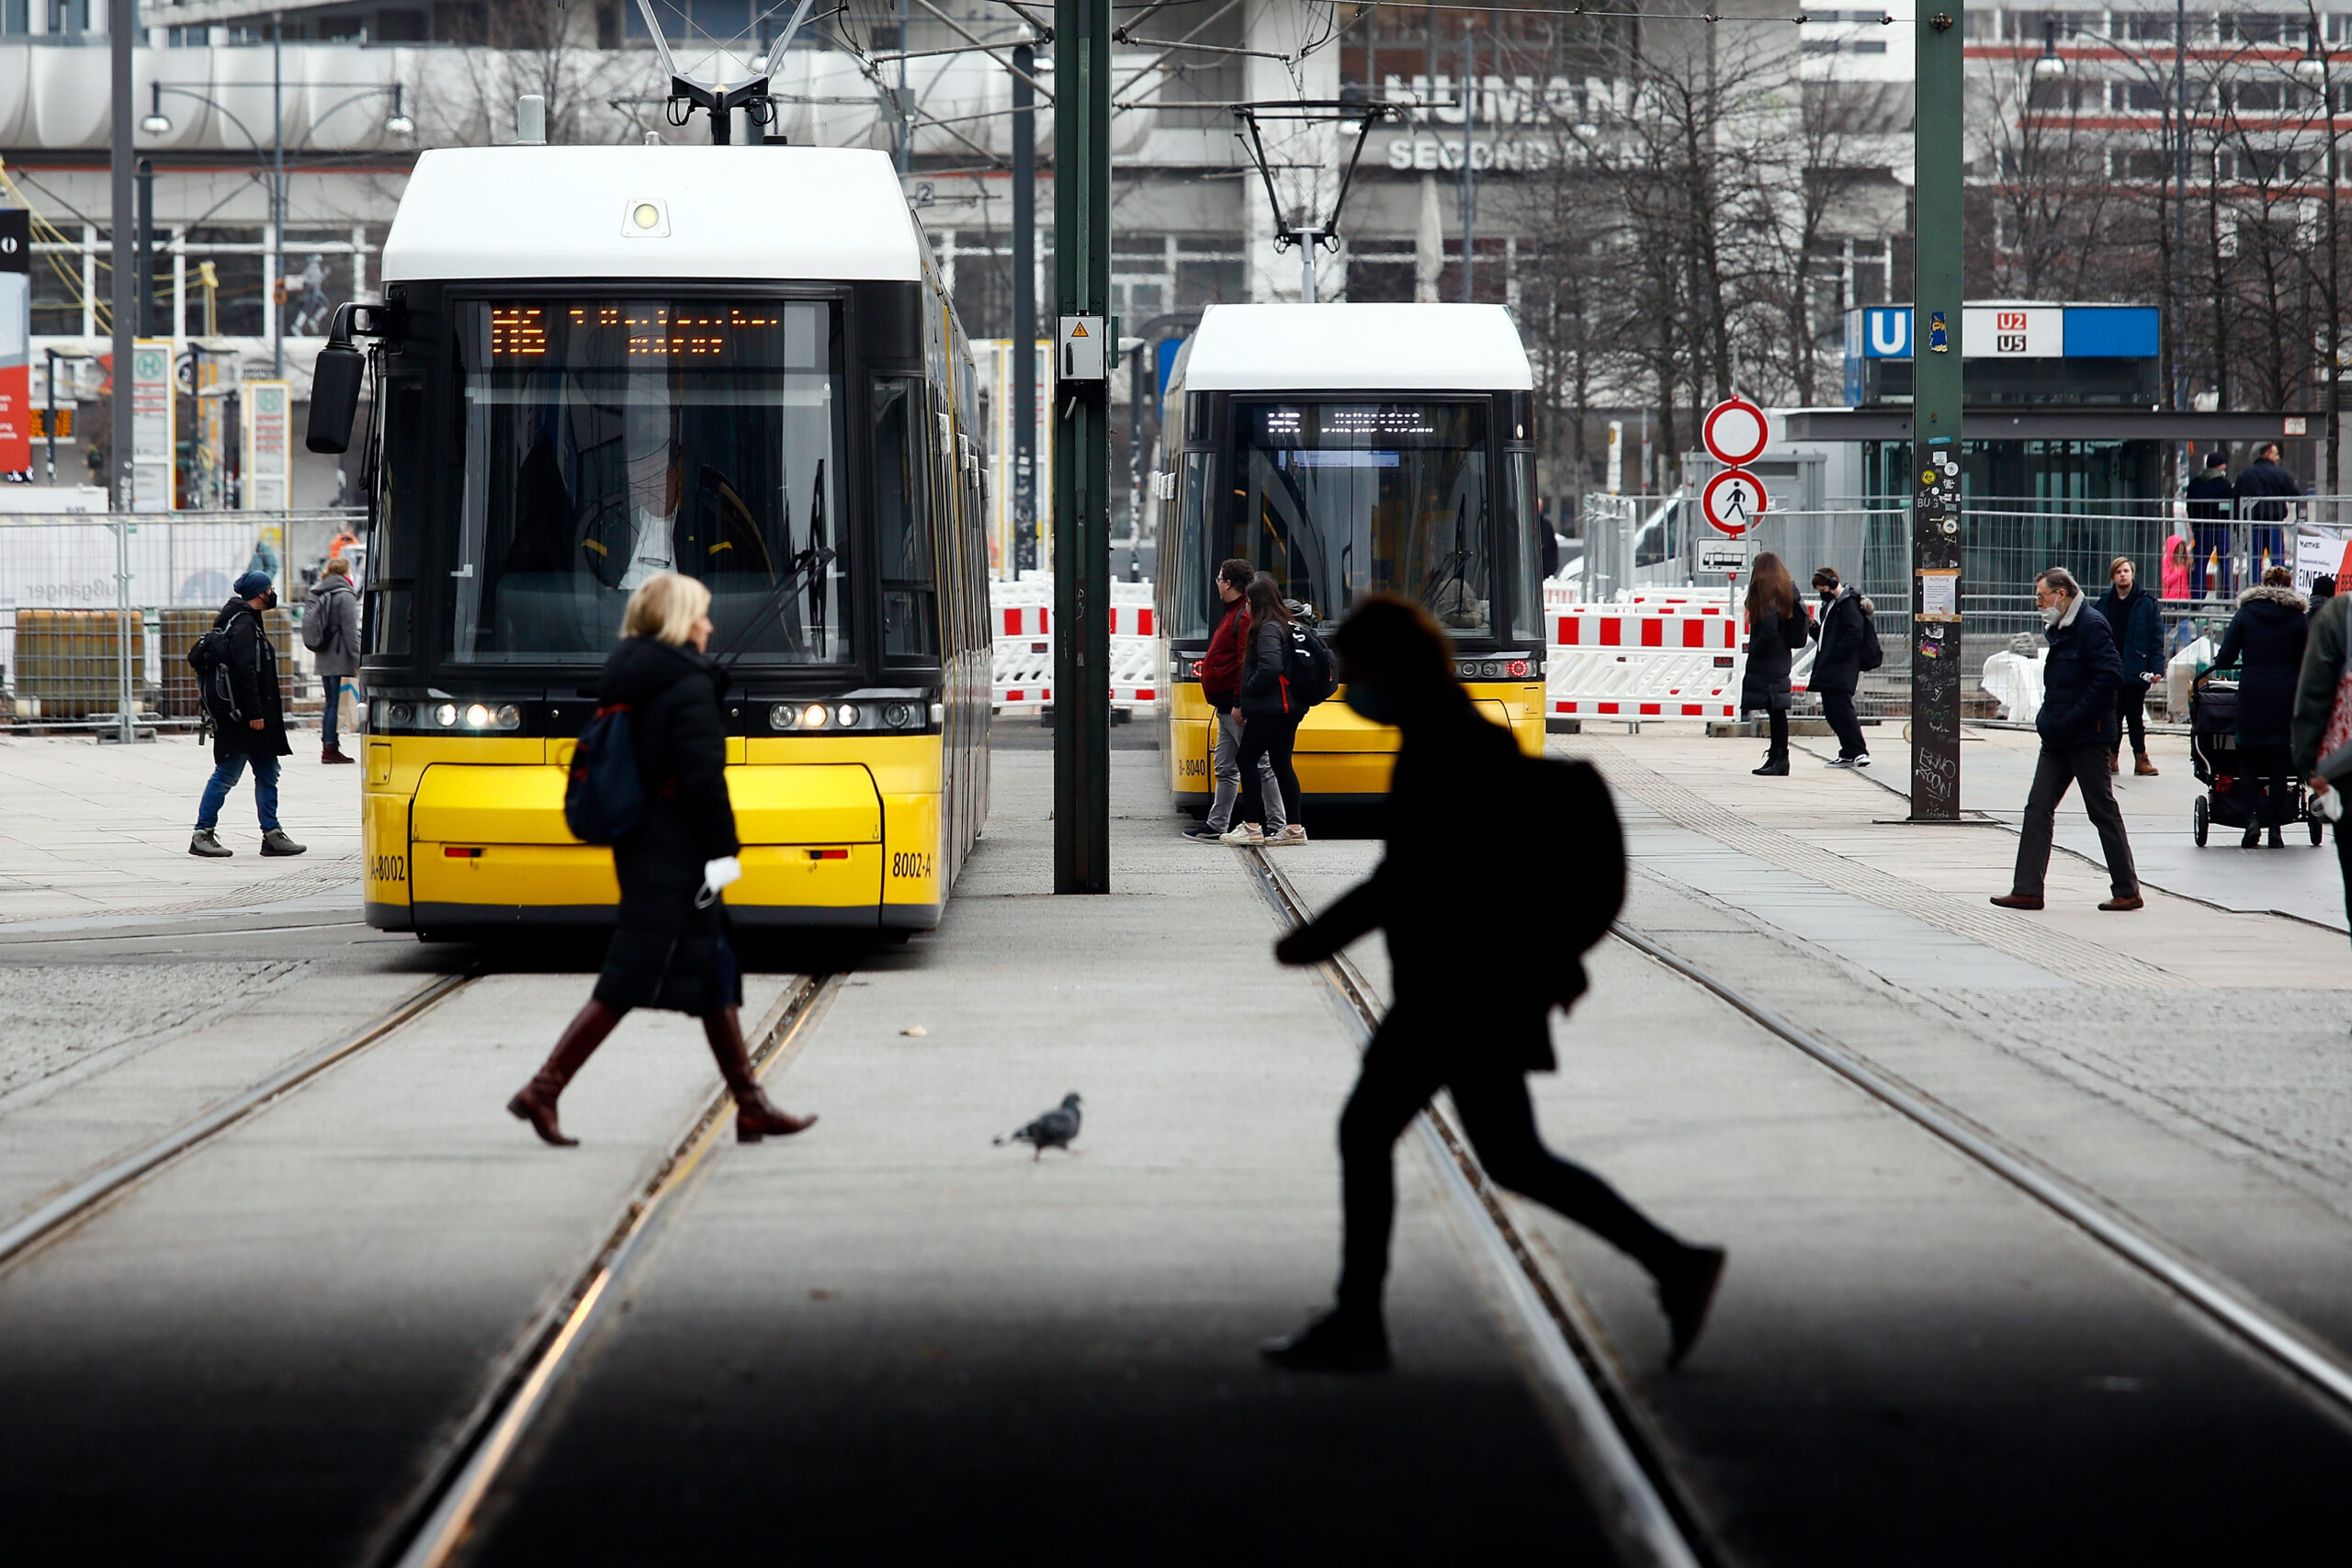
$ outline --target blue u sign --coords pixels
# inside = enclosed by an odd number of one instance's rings
[[[1864,310],[1864,357],[1876,358],[1908,358],[1912,356],[1911,329],[1911,310],[1905,307],[1880,307]]]

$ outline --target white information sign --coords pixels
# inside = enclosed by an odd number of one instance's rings
[[[175,433],[175,390],[173,376],[173,344],[167,340],[137,339],[131,354],[131,511],[167,512],[174,506]]]
[[[1699,569],[1703,571],[1746,572],[1748,555],[1746,541],[1727,543],[1705,543],[1701,545],[1699,552]]]
[[[290,487],[290,391],[284,380],[254,380],[244,383],[242,397],[244,430],[243,510],[277,512],[288,509]]]
[[[1754,473],[1734,467],[1716,473],[1706,484],[1702,496],[1702,512],[1709,525],[1725,536],[1737,539],[1765,511],[1770,502],[1762,483]]]
[[[1966,357],[2063,357],[2064,350],[2064,313],[2062,308],[2032,308],[2018,306],[1967,307],[1962,313],[1962,352]]]
[[[1059,317],[1059,356],[1057,366],[1058,378],[1067,381],[1102,381],[1107,378],[1107,321],[1103,316]]]

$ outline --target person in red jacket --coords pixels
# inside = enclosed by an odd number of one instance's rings
[[[1216,738],[1212,769],[1216,789],[1206,821],[1185,829],[1183,836],[1197,842],[1219,842],[1231,827],[1240,796],[1241,772],[1238,760],[1243,725],[1238,704],[1245,654],[1250,645],[1250,617],[1245,598],[1256,570],[1248,561],[1233,558],[1221,563],[1214,583],[1224,609],[1198,669],[1204,697],[1216,716]],[[1259,840],[1283,833],[1288,822],[1270,756],[1259,760],[1254,795],[1258,807],[1242,807],[1245,821],[1240,830]]]

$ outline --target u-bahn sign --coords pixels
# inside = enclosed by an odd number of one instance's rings
[[[1710,454],[1729,468],[1740,468],[1761,455],[1770,442],[1768,417],[1758,405],[1735,394],[1712,408],[1702,423],[1702,440]]]
[[[1762,483],[1751,471],[1735,467],[1719,471],[1705,484],[1701,500],[1702,513],[1709,525],[1729,537],[1741,538],[1767,508],[1768,499]]]

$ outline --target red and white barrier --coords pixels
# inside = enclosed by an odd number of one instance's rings
[[[1736,610],[1719,598],[1702,599],[1682,595],[1650,595],[1618,604],[1548,606],[1546,716],[1584,718],[1736,718],[1745,649]]]
[[[996,708],[1033,711],[1053,701],[1053,583],[1049,574],[1031,570],[1016,581],[990,581],[990,610],[994,622],[993,699]],[[1109,615],[1111,702],[1120,707],[1148,707],[1160,700],[1164,682],[1159,678],[1152,583],[1114,581]]]

